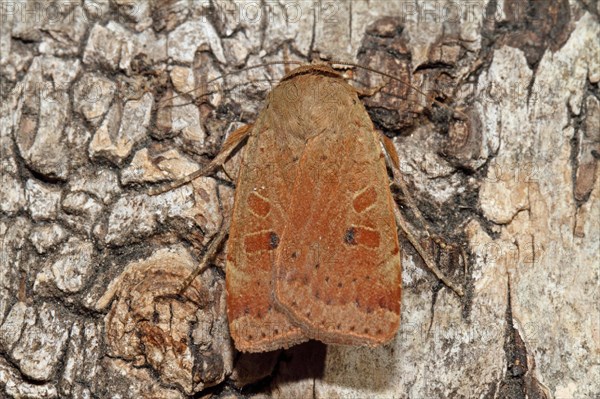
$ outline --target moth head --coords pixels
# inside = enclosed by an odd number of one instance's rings
[[[319,62],[317,63],[309,64],[300,66],[286,74],[281,81],[284,81],[300,75],[313,74],[329,76],[333,77],[342,78],[342,75],[339,73],[328,64],[323,62]]]

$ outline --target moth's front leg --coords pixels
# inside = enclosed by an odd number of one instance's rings
[[[380,136],[382,144],[388,156],[388,165],[393,172],[393,182],[403,193],[407,204],[413,213],[425,230],[428,238],[433,238],[427,228],[427,224],[421,213],[411,197],[400,171],[398,155],[392,141],[381,133]],[[456,285],[446,277],[436,264],[429,253],[423,248],[410,229],[407,222],[401,212],[397,203],[394,200],[394,212],[397,225],[402,229],[409,241],[417,251],[427,266],[436,276],[441,281],[458,295],[463,297],[463,292],[462,288]],[[439,245],[443,248],[445,244],[438,240]],[[466,265],[466,258],[462,252],[463,261]]]
[[[208,165],[178,180],[174,181],[162,186],[154,187],[149,190],[149,195],[155,196],[182,186],[198,178],[215,173],[244,141],[250,134],[253,125],[248,124],[239,128],[230,134],[223,144],[220,152]]]

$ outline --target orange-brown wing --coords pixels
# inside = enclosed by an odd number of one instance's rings
[[[226,283],[227,289],[227,309],[231,335],[238,350],[246,352],[262,352],[290,346],[307,340],[301,329],[292,325],[285,316],[274,308],[272,292],[272,272],[275,250],[278,246],[285,221],[285,207],[289,203],[294,169],[285,166],[292,159],[294,150],[275,136],[276,132],[268,125],[269,118],[264,116],[264,112],[252,129],[244,150],[244,157],[237,182],[235,201],[227,247]]]
[[[401,292],[401,269],[398,241],[391,194],[383,155],[378,138],[362,104],[356,100],[354,109],[347,111],[350,116],[341,118],[327,130],[309,140],[300,159],[293,187],[287,221],[276,256],[274,273],[276,305],[309,337],[333,344],[376,345],[393,339],[399,325]]]

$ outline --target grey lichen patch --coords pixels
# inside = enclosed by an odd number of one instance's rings
[[[140,183],[153,183],[181,178],[199,169],[199,165],[189,159],[179,151],[175,149],[170,150],[160,153],[155,156],[151,156],[148,149],[144,148],[135,154],[129,166],[123,169],[121,176],[121,180],[123,184]]]
[[[122,111],[118,103],[113,105],[100,127],[95,133],[89,148],[90,156],[94,158],[103,158],[115,163],[120,164],[130,153],[134,146],[145,138],[150,121],[152,105],[154,101],[152,94],[146,93],[138,100],[131,100],[126,102]]]
[[[11,364],[6,360],[0,356],[0,381],[2,382],[4,391],[9,398],[37,398],[50,399],[59,398],[58,391],[55,383],[24,382],[21,373]]]
[[[30,64],[34,56],[33,52],[26,46],[21,43],[7,43],[7,40],[0,40],[0,72],[9,82],[15,82],[18,76],[21,76]]]
[[[73,236],[58,252],[55,258],[47,261],[42,272],[38,274],[34,286],[34,291],[41,291],[45,285],[51,282],[54,286],[64,293],[71,294],[79,292],[86,283],[93,270],[94,264],[94,248],[91,242],[83,241]]]
[[[12,112],[9,111],[9,105],[15,107],[17,102],[15,95],[3,100],[4,104],[0,109],[0,155],[0,171],[0,187],[3,187],[0,191],[0,211],[10,215],[15,213],[22,209],[26,203],[25,193],[23,185],[18,176],[19,170],[17,166],[16,158],[13,143],[10,137],[14,122]],[[19,93],[19,90],[14,91]]]
[[[49,220],[54,220],[57,218],[59,211],[59,204],[61,193],[60,188],[52,185],[42,183],[34,179],[29,179],[26,184],[26,197],[28,205],[28,209],[31,216],[34,221]]]
[[[5,351],[10,351],[19,339],[25,326],[32,326],[35,320],[35,309],[22,302],[17,302],[12,307],[0,327],[0,346]]]
[[[149,258],[129,264],[121,275],[110,284],[107,291],[97,304],[98,308],[104,308],[112,301],[111,309],[105,319],[105,332],[110,356],[122,358],[138,367],[147,366],[157,371],[162,384],[177,386],[189,394],[219,383],[230,373],[232,365],[231,348],[224,314],[220,311],[224,303],[223,281],[209,270],[196,279],[182,295],[178,295],[181,284],[197,264],[181,246],[157,251]]]
[[[495,223],[502,224],[508,223],[518,212],[529,207],[528,183],[522,179],[512,177],[512,173],[515,164],[525,165],[516,159],[517,149],[521,150],[531,145],[531,139],[526,139],[515,134],[506,136],[502,144],[504,150],[497,155],[490,166],[488,172],[489,176],[481,183],[480,199],[481,208],[487,218]],[[504,47],[496,52],[496,56],[486,75],[482,76],[481,81],[491,85],[493,91],[492,96],[499,98],[498,102],[484,103],[485,109],[491,113],[493,109],[499,106],[515,117],[510,121],[503,124],[502,131],[497,131],[495,126],[489,124],[487,130],[489,135],[501,135],[506,134],[508,130],[522,130],[528,122],[516,119],[523,118],[518,111],[523,105],[504,94],[510,92],[512,88],[532,79],[532,73],[527,64],[525,57],[519,50],[509,47]],[[516,151],[505,151],[509,149]]]
[[[122,49],[126,44],[124,40],[108,29],[98,24],[96,24],[91,30],[85,50],[83,60],[84,64],[94,64],[115,70],[119,67],[119,62],[121,57]]]
[[[161,107],[157,113],[157,128],[153,133],[154,137],[179,136],[183,139],[183,144],[189,148],[199,151],[205,144],[206,137],[199,109],[196,105],[192,104],[184,97],[179,97],[170,92],[162,98],[160,103]],[[194,95],[199,95],[203,94],[197,87],[196,90],[190,94]]]
[[[103,204],[95,198],[84,192],[71,192],[64,195],[62,201],[62,207],[63,213],[60,218],[65,224],[75,231],[79,231],[88,236],[89,236],[96,221],[100,216],[103,209]]]
[[[10,223],[0,223],[0,298],[3,298],[12,305],[16,297],[20,301],[26,300],[20,292],[22,287],[23,277],[23,271],[27,269],[31,262],[35,262],[35,258],[29,256],[29,254],[26,250],[27,244],[27,238],[31,230],[31,223],[27,217],[18,217],[10,220]]]
[[[63,396],[81,397],[90,396],[90,386],[95,392],[98,387],[97,379],[100,366],[99,364],[101,351],[102,333],[102,328],[98,323],[89,321],[84,323],[79,321],[74,323],[71,329],[69,344],[67,349],[64,370],[60,382],[60,391]]]
[[[166,39],[162,36],[158,36],[149,29],[137,34],[130,31],[114,21],[110,21],[105,27],[99,24],[94,25],[91,31],[84,51],[83,60],[84,64],[93,65],[103,68],[107,68],[114,71],[121,70],[127,73],[131,73],[132,63],[136,57],[146,58],[152,63],[163,61],[167,59]]]
[[[28,377],[37,381],[49,381],[54,378],[60,362],[64,354],[64,349],[66,344],[71,323],[58,309],[45,302],[36,312],[36,316],[27,318],[22,331],[14,331],[19,338],[10,352],[11,359],[18,365],[21,372]]]
[[[31,18],[39,20],[42,24],[43,35],[39,48],[40,53],[64,57],[72,57],[77,56],[80,51],[80,44],[86,34],[88,26],[90,14],[87,13],[94,8],[81,4],[75,3],[63,3],[59,6],[45,8],[48,21],[43,21],[47,18]]]
[[[116,89],[116,84],[104,76],[94,73],[85,73],[82,77],[74,86],[73,94],[74,96],[74,110],[81,113],[91,123],[96,126],[102,121],[102,117],[107,111],[113,99]]]
[[[33,226],[31,234],[29,235],[29,239],[39,254],[44,254],[50,249],[63,241],[67,238],[67,232],[60,224],[54,223],[48,224],[41,224]]]
[[[187,22],[180,25],[169,34],[167,44],[168,54],[172,59],[182,63],[192,63],[194,59],[194,54],[197,49],[203,46],[210,48],[217,59],[222,63],[227,63],[224,55],[222,46],[221,39],[212,25],[205,17],[200,19]]]
[[[74,192],[81,191],[91,194],[105,204],[111,203],[118,196],[121,191],[117,174],[113,171],[109,169],[87,170],[83,169],[75,172],[69,182],[69,189]]]
[[[69,88],[80,68],[79,60],[70,61],[52,57],[36,57],[33,61],[23,84],[23,95],[20,102],[17,127],[15,131],[15,140],[20,153],[30,167],[36,171],[52,178],[64,180],[68,177],[70,166],[69,156],[70,152],[65,135],[65,129],[71,110],[69,95]]]
[[[132,196],[123,196],[113,206],[108,219],[106,230],[101,229],[103,236],[99,237],[108,244],[121,245],[127,242],[132,242],[134,237],[136,241],[138,241],[153,234],[158,226],[156,219],[155,212],[152,206],[152,199],[146,195],[136,195]]]
[[[4,188],[0,192],[0,211],[8,214],[15,213],[21,209],[22,209],[25,204],[25,193],[21,184],[20,181],[10,174],[4,172],[0,177],[0,185]]]
[[[145,2],[137,3],[128,2],[128,1],[119,0],[115,2],[118,4],[117,11],[120,17],[119,20],[127,22],[126,26],[138,32],[144,32],[151,26],[153,18],[152,14],[154,10],[150,3]]]

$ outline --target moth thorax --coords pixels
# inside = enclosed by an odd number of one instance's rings
[[[279,116],[274,123],[279,128],[291,135],[300,139],[307,140],[315,136],[339,127],[342,122],[348,119],[348,114],[352,109],[354,93],[347,83],[342,78],[320,75],[307,74],[296,76],[289,80],[283,82],[273,91],[270,105],[274,114]]]

